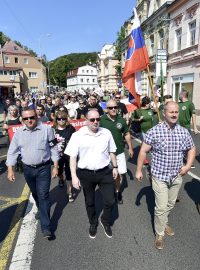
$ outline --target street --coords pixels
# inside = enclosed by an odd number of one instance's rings
[[[197,210],[196,204],[200,198],[200,146],[199,141],[200,135],[193,136],[197,149],[197,156],[195,162],[195,167],[185,177],[180,193],[181,201],[176,204],[169,218],[170,224],[176,232],[174,237],[165,236],[165,249],[161,251],[156,250],[154,243],[153,218],[154,206],[154,197],[148,177],[147,167],[143,168],[144,178],[142,183],[138,183],[135,178],[136,160],[139,149],[139,142],[134,139],[133,142],[135,153],[133,160],[128,158],[128,170],[127,177],[124,181],[123,205],[115,205],[113,212],[113,239],[108,239],[99,223],[96,239],[90,239],[88,233],[89,226],[84,203],[83,192],[78,193],[74,203],[69,204],[66,195],[66,187],[62,189],[57,185],[57,180],[52,180],[50,196],[52,201],[51,218],[56,237],[50,241],[42,238],[39,223],[34,217],[35,209],[32,201],[28,203],[28,209],[24,209],[27,204],[29,192],[25,184],[23,174],[16,173],[16,183],[9,183],[6,179],[5,157],[7,149],[4,137],[0,138],[1,155],[0,198],[0,270],[7,269],[22,269],[44,270],[48,269],[99,270],[115,269],[120,270],[154,270],[158,269],[175,270],[183,269],[198,270],[200,263],[200,216]],[[97,213],[101,215],[102,205],[101,195],[97,188]]]

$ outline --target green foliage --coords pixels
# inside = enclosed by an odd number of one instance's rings
[[[61,87],[66,87],[66,76],[67,72],[73,69],[83,66],[87,64],[96,64],[97,55],[96,51],[91,53],[74,53],[67,55],[62,56],[54,60],[49,63],[49,71],[51,84],[60,86]]]
[[[7,40],[10,40],[9,37],[8,37],[2,32],[0,32],[0,45],[3,46]]]
[[[37,57],[36,51],[35,53],[32,49],[31,49],[26,46],[22,45],[19,41],[14,41],[17,45],[25,50],[31,54],[32,56]]]
[[[119,77],[120,79],[122,75],[121,72],[121,62],[122,48],[121,50],[122,46],[123,41],[124,43],[125,35],[125,28],[123,27],[122,26],[120,30],[117,34],[117,38],[115,42],[115,57],[118,59],[119,63],[119,64],[115,66],[116,71]]]

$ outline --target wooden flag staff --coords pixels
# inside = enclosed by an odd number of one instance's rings
[[[150,74],[149,66],[147,66],[148,76],[150,84],[151,89],[153,96],[154,101],[156,109],[156,112],[158,116],[159,122],[161,122],[160,113],[158,109],[158,103],[155,97],[155,92],[154,92],[152,80]]]

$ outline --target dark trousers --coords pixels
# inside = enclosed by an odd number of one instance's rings
[[[112,211],[113,205],[115,201],[114,196],[114,182],[111,169],[107,167],[107,168],[96,172],[87,170],[84,170],[78,169],[77,174],[78,178],[80,179],[81,185],[83,188],[83,190],[85,198],[86,209],[90,224],[98,224],[98,219],[96,215],[95,202],[95,190],[97,185],[99,186],[99,190],[101,191],[103,198],[104,207],[102,217],[101,215],[101,220],[104,225],[111,225],[112,219]]]
[[[65,171],[66,180],[70,181],[72,180],[71,175],[71,173],[69,164],[69,160],[65,155],[59,159],[58,164],[59,167],[58,172],[58,176],[60,176],[64,173],[62,172]]]
[[[31,191],[33,197],[35,201],[40,213],[40,217],[41,229],[42,231],[47,230],[51,230],[50,217],[50,205],[51,207],[49,196],[49,192],[51,180],[51,166],[50,164],[35,168],[30,167],[24,164],[23,166],[25,179]]]

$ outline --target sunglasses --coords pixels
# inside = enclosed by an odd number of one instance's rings
[[[100,118],[89,118],[91,119],[87,119],[91,122],[95,122],[95,121],[99,122],[100,120]]]
[[[29,116],[31,117],[27,117],[21,118],[25,121],[30,120],[34,120],[35,118],[35,116]]]
[[[62,121],[60,120],[64,121],[68,119],[66,118],[64,118],[60,117],[62,118],[57,118],[57,121]]]
[[[119,108],[116,106],[111,106],[106,108],[110,109],[108,110],[117,109]]]
[[[121,98],[116,96],[116,97],[114,98],[119,99]]]

